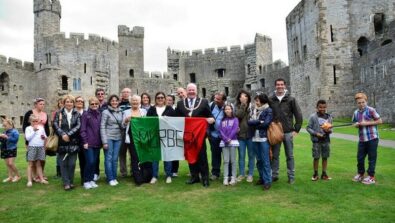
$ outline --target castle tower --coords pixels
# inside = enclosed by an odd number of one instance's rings
[[[144,78],[144,27],[135,27],[130,31],[129,27],[122,25],[118,26],[119,54],[119,86],[120,90],[125,87],[129,87],[136,88],[136,79]]]
[[[44,39],[45,36],[49,36],[60,32],[61,6],[59,0],[34,0],[34,6],[33,10],[34,14],[34,57],[35,69],[39,70],[42,64],[51,64],[51,53],[46,50]]]

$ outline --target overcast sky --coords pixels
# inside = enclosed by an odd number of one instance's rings
[[[145,71],[167,71],[166,52],[167,48],[189,51],[197,49],[212,48],[253,43],[256,32],[272,37],[273,60],[281,59],[288,64],[285,18],[300,0],[170,0],[61,0],[62,9],[61,32],[75,32],[96,34],[117,41],[117,25],[126,25],[131,28],[135,26],[143,26],[145,30]],[[33,62],[33,0],[0,0],[0,54],[8,57],[12,57]]]

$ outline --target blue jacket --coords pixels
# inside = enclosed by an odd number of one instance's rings
[[[3,139],[2,137],[1,141],[2,145],[1,148],[7,150],[15,150],[17,149],[17,145],[19,138],[19,132],[14,128],[10,129],[9,129],[4,132],[8,137],[8,139]]]
[[[259,137],[262,138],[267,138],[267,130],[269,126],[273,119],[273,113],[271,108],[269,107],[268,107],[260,113],[258,120],[250,120],[249,119],[248,124],[250,127],[249,131],[249,135],[250,137],[254,136],[255,130],[259,129]]]

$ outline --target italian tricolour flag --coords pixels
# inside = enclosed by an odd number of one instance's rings
[[[185,117],[149,117],[131,118],[131,130],[135,147],[139,158],[139,162],[142,163],[149,161],[157,161],[161,160],[165,161],[186,160],[191,164],[196,162],[200,150],[205,141],[207,126],[207,122],[205,118]]]

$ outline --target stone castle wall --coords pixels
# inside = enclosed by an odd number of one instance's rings
[[[318,99],[324,99],[328,101],[328,110],[336,117],[350,117],[355,107],[353,97],[358,90],[354,83],[359,74],[355,74],[355,58],[359,57],[358,46],[358,41],[363,35],[369,39],[376,38],[375,25],[373,21],[374,15],[378,13],[383,13],[388,21],[393,20],[393,14],[394,2],[385,0],[373,1],[349,1],[345,0],[327,1],[322,0],[312,1],[302,0],[286,18],[287,28],[288,51],[290,67],[290,80],[293,94],[298,100],[303,112],[306,117],[315,110],[315,104]]]
[[[33,62],[23,62],[20,60],[13,58],[8,59],[4,56],[0,55],[0,117],[4,118],[5,117],[11,118],[18,127],[22,125],[24,112],[32,108],[34,98],[42,96],[34,90],[38,88],[35,75]],[[46,86],[40,86],[44,88]]]

